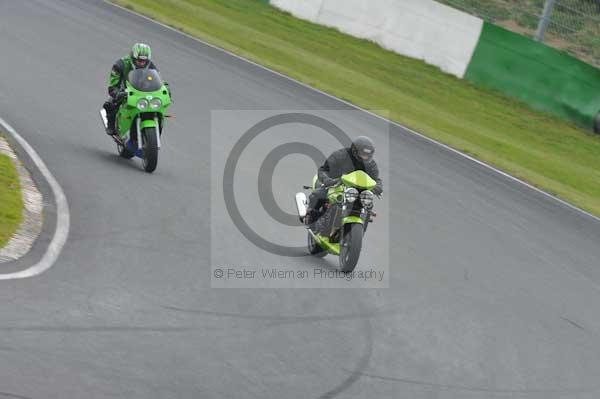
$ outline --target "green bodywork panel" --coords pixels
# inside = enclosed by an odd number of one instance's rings
[[[367,173],[361,170],[359,170],[348,174],[342,175],[341,180],[343,184],[342,184],[328,188],[327,198],[330,204],[341,202],[343,199],[344,191],[346,187],[354,187],[363,190],[368,190],[374,188],[377,184],[375,180],[370,177]],[[315,190],[318,177],[316,174],[313,178],[312,185],[313,190]]]
[[[339,243],[331,243],[327,237],[324,237],[319,234],[316,234],[317,242],[323,249],[335,255],[339,255],[340,253],[340,248]]]
[[[156,123],[154,119],[149,119],[147,120],[143,120],[140,124],[140,128],[142,129],[150,127],[156,127]]]
[[[332,187],[330,189],[329,187],[327,196],[329,203],[334,204],[340,202],[343,200],[344,190],[344,186],[340,185]]]
[[[346,186],[353,187],[364,190],[370,190],[376,186],[377,182],[373,179],[365,172],[361,170],[358,170],[348,174],[342,175],[341,180]]]
[[[342,219],[342,225],[353,223],[364,224],[364,220],[357,216],[347,216]]]
[[[341,180],[343,184],[350,187],[354,187],[358,189],[366,190],[370,190],[376,186],[377,182],[373,179],[365,172],[361,170],[357,170],[348,174],[342,175]],[[314,175],[312,182],[312,189],[315,190],[316,188],[316,183],[318,179],[318,175]]]
[[[163,121],[163,129],[164,127],[164,115],[168,106],[172,103],[167,87],[163,84],[159,90],[152,92],[145,92],[137,90],[130,85],[129,82],[126,82],[126,90],[128,95],[127,100],[120,107],[117,114],[117,129],[120,137],[126,142],[129,138],[129,134],[136,117],[142,113],[158,113],[159,120]],[[142,97],[149,101],[154,98],[159,98],[163,104],[157,109],[150,109],[142,111],[137,108],[137,103]],[[143,128],[156,126],[155,119],[147,120],[141,122],[140,127]]]

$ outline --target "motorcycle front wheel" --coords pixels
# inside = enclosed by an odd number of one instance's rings
[[[143,157],[142,158],[144,170],[149,173],[151,173],[156,169],[158,157],[158,145],[156,135],[156,128],[153,127],[143,128],[143,135],[142,133],[143,140],[142,153]]]
[[[340,248],[339,264],[341,272],[352,272],[355,268],[359,259],[362,245],[364,229],[362,224],[357,223],[344,225],[344,231]]]

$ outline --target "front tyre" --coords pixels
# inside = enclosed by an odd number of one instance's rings
[[[356,223],[352,223],[344,226],[344,234],[342,240],[339,259],[340,271],[345,272],[352,272],[355,268],[359,259],[362,245],[364,229],[362,224]]]
[[[142,147],[142,158],[144,170],[149,173],[151,173],[156,169],[158,157],[158,152],[157,133],[155,127],[143,128],[142,133],[143,144]]]

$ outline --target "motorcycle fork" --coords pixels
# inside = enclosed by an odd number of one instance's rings
[[[161,127],[159,123],[158,117],[156,114],[154,118],[155,122],[157,131],[156,130],[157,146],[160,150],[161,144],[160,138],[161,136]]]
[[[141,123],[141,119],[139,114],[136,118],[136,122],[137,138],[138,149],[141,150],[142,148],[142,137],[140,125]]]

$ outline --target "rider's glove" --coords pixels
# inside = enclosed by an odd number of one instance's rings
[[[117,87],[110,87],[108,90],[110,97],[115,98],[119,91]]]
[[[376,196],[380,197],[383,191],[382,188],[378,185],[372,189],[372,191]]]
[[[121,101],[127,97],[127,95],[126,91],[123,90],[118,92],[115,97],[115,101],[119,102],[120,101]]]

